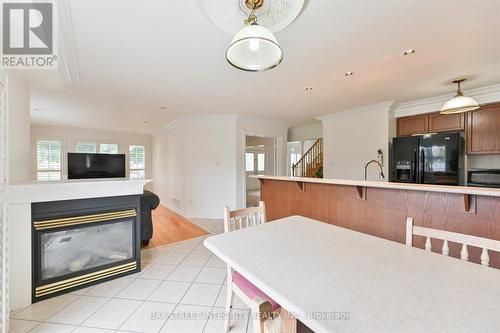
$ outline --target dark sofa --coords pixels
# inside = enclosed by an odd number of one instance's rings
[[[157,208],[160,202],[159,197],[155,194],[149,191],[144,190],[143,194],[140,199],[141,211],[140,217],[141,221],[141,241],[143,245],[147,246],[153,234],[152,211]]]

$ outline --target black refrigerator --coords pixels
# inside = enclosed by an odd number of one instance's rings
[[[448,133],[432,134],[420,136],[399,137],[393,138],[391,165],[391,181],[395,182],[428,184],[451,185],[459,185],[463,184],[462,170],[463,158],[463,139],[458,132],[454,133]]]

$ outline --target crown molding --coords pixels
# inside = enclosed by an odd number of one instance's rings
[[[396,118],[420,114],[436,112],[440,110],[444,103],[456,95],[452,93],[450,94],[442,95],[424,99],[416,100],[399,104],[399,105],[395,110],[394,114]],[[463,91],[465,95],[473,98],[480,104],[482,104],[500,101],[500,84],[492,85]]]
[[[80,77],[76,47],[74,28],[71,9],[69,1],[61,0],[57,0],[56,3],[59,22],[58,36],[59,54],[59,65],[58,67],[59,73],[63,82],[67,86],[73,82],[80,82]]]
[[[201,116],[182,116],[175,119],[170,122],[164,126],[158,129],[157,131],[163,132],[171,130],[183,124],[188,123],[205,122],[210,121],[214,121],[231,120],[236,121],[237,117],[236,115],[205,115]]]
[[[278,127],[282,127],[286,130],[289,130],[287,129],[293,125],[290,122],[286,121],[279,120],[271,118],[267,118],[258,116],[240,115],[236,115],[236,119],[241,122],[250,121],[262,121],[268,123],[266,124],[271,124]]]
[[[327,115],[321,116],[314,118],[324,123],[335,119],[344,118],[355,117],[363,114],[377,112],[389,112],[395,101],[388,101],[382,103],[365,106],[351,109],[333,113]]]

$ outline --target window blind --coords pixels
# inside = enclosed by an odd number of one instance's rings
[[[129,176],[130,178],[134,178],[145,179],[145,147],[141,145],[130,145],[129,148],[130,173]]]
[[[37,149],[37,179],[41,181],[57,180],[61,180],[61,142],[53,140],[38,140],[36,145]]]

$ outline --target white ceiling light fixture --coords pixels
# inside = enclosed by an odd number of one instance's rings
[[[262,6],[264,0],[246,0],[245,4],[252,9],[247,19],[243,22],[247,25],[236,34],[226,52],[226,60],[233,66],[244,71],[258,72],[273,69],[281,63],[283,58],[283,52],[273,34],[267,29],[257,24],[257,17],[255,14],[256,10]]]
[[[455,97],[445,103],[441,109],[440,114],[451,114],[462,113],[478,109],[480,107],[478,103],[472,98],[464,96],[461,87],[461,83],[466,79],[454,80],[453,83],[456,83],[458,86],[457,92]]]

